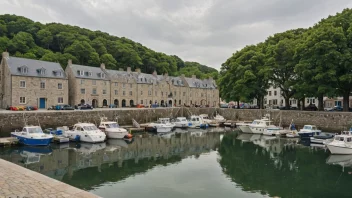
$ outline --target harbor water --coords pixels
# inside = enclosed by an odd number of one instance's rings
[[[305,142],[301,142],[297,139],[283,139],[260,135],[242,134],[235,131],[222,132],[220,128],[215,131],[211,130],[207,131],[203,130],[188,132],[182,131],[159,135],[151,134],[136,135],[133,140],[109,140],[101,144],[75,143],[58,145],[54,144],[48,147],[33,147],[21,146],[5,148],[0,148],[0,158],[11,162],[76,187],[106,198],[132,198],[136,197],[155,198],[169,198],[190,197],[194,198],[233,197],[287,197],[291,198],[312,197],[352,197],[349,188],[352,184],[352,156],[340,155],[330,155],[329,151],[319,147],[312,146]]]

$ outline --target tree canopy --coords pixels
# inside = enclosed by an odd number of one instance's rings
[[[127,38],[114,36],[100,31],[93,31],[75,26],[66,25],[57,23],[42,24],[20,16],[6,14],[0,16],[0,50],[4,51],[6,50],[13,56],[50,61],[59,62],[65,69],[68,59],[72,59],[72,63],[93,66],[98,66],[103,63],[110,69],[115,69],[131,67],[133,70],[139,68],[146,73],[151,73],[155,70],[159,73],[166,73],[173,75],[185,74],[185,76],[190,77],[195,74],[200,78],[205,78],[212,77],[217,80],[218,72],[216,69],[197,63],[184,61],[176,55],[168,55],[160,52],[156,52],[142,45]]]
[[[249,101],[256,97],[260,103],[261,102],[259,94],[270,85],[274,87],[279,87],[282,95],[285,99],[285,106],[289,107],[289,98],[295,98],[300,101],[304,101],[304,97],[317,97],[319,101],[319,110],[323,110],[323,97],[343,96],[344,100],[343,107],[346,112],[349,108],[349,96],[351,95],[352,81],[352,27],[351,23],[352,19],[352,9],[345,9],[342,13],[323,19],[311,28],[305,29],[299,28],[270,36],[263,42],[256,45],[248,46],[236,52],[222,65],[218,82],[220,89],[221,97],[227,100],[236,100]],[[255,92],[257,96],[253,95]]]

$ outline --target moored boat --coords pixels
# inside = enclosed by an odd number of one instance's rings
[[[210,126],[201,118],[203,117],[192,115],[190,118],[189,123],[190,121],[190,126],[188,127],[193,128],[207,128]]]
[[[101,120],[99,127],[99,129],[105,133],[108,138],[116,139],[131,138],[132,138],[132,135],[128,133],[129,132],[125,129],[120,127],[117,122],[107,120],[107,118],[103,117]]]
[[[45,146],[49,145],[53,138],[53,135],[44,133],[40,126],[26,126],[24,127],[23,127],[22,131],[18,132],[11,132],[11,136],[17,138],[21,144],[32,146]]]
[[[249,125],[253,122],[238,122],[240,123],[236,123],[236,126],[244,133],[252,133],[251,129],[250,131]]]
[[[106,136],[104,132],[103,132],[94,125],[95,124],[89,123],[78,123],[74,125],[72,130],[65,130],[63,133],[64,136],[69,138],[72,141],[78,141],[92,143],[97,143],[104,142],[106,138]]]
[[[278,130],[283,129],[280,127],[278,127],[274,125],[272,125],[270,120],[266,118],[263,118],[259,120],[254,120],[249,126],[249,127],[252,132],[252,133],[259,134],[263,134],[268,128]]]
[[[352,154],[352,131],[344,131],[339,135],[335,135],[333,141],[329,142],[324,142],[324,143],[332,154]]]
[[[169,118],[159,118],[159,120],[157,122],[151,123],[146,127],[147,131],[161,133],[165,133],[169,132],[173,130],[175,126],[175,124],[171,123]]]
[[[322,133],[324,132],[320,133],[319,135],[313,135],[313,137],[310,137],[311,144],[312,143],[319,144],[323,144],[324,142],[324,141],[334,138],[334,134],[328,133]]]
[[[189,127],[189,123],[186,118],[187,117],[177,117],[172,123],[174,124],[176,128],[187,128]]]
[[[301,138],[309,138],[314,136],[315,135],[319,135],[321,132],[321,130],[318,130],[316,126],[314,125],[304,125],[304,126],[298,133]]]

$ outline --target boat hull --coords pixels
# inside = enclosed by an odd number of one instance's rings
[[[346,155],[348,154],[352,154],[352,148],[343,147],[339,146],[331,145],[332,144],[327,144],[328,149],[329,149],[332,154],[342,154]]]
[[[298,134],[300,137],[301,138],[308,138],[313,137],[314,133],[312,132],[306,132],[302,133],[298,132]]]
[[[173,123],[175,124],[175,128],[188,128],[189,126],[189,124],[187,123]]]
[[[240,130],[244,133],[252,133],[252,132],[249,127],[250,126],[242,125],[244,126],[239,126]]]
[[[263,134],[263,133],[265,129],[260,127],[249,127],[252,132],[252,133],[257,134]]]
[[[156,130],[158,133],[167,133],[172,131],[173,127],[157,127]]]
[[[311,143],[318,144],[322,144],[323,146],[323,142],[327,139],[320,139],[312,137],[310,137],[310,139]]]
[[[19,141],[20,144],[22,144],[30,146],[46,146],[50,144],[53,138],[52,137],[48,138],[40,138],[42,139],[34,138],[29,138],[17,135],[11,134],[12,137],[16,137]]]
[[[128,135],[128,132],[126,131],[117,132],[105,131],[107,138],[114,139],[121,139],[125,138],[126,135]]]
[[[90,143],[100,143],[105,141],[106,136],[102,131],[100,134],[88,135],[82,134],[75,132],[66,132],[65,135],[67,137],[71,140],[69,141],[78,141]],[[78,137],[80,138],[77,138]]]

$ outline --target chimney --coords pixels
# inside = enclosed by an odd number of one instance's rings
[[[141,69],[138,68],[134,71],[137,72],[139,75],[141,73]]]
[[[127,72],[130,73],[131,71],[131,67],[127,67]]]
[[[68,62],[68,66],[72,65],[72,59],[69,59]]]
[[[7,51],[5,52],[2,53],[2,58],[9,58],[9,54]]]
[[[100,68],[103,70],[107,69],[106,68],[104,63],[101,63]]]
[[[192,79],[196,79],[196,75],[192,75]]]
[[[119,71],[124,71],[123,68],[119,68]]]
[[[157,73],[154,69],[154,72],[152,74],[155,78],[157,75]]]

